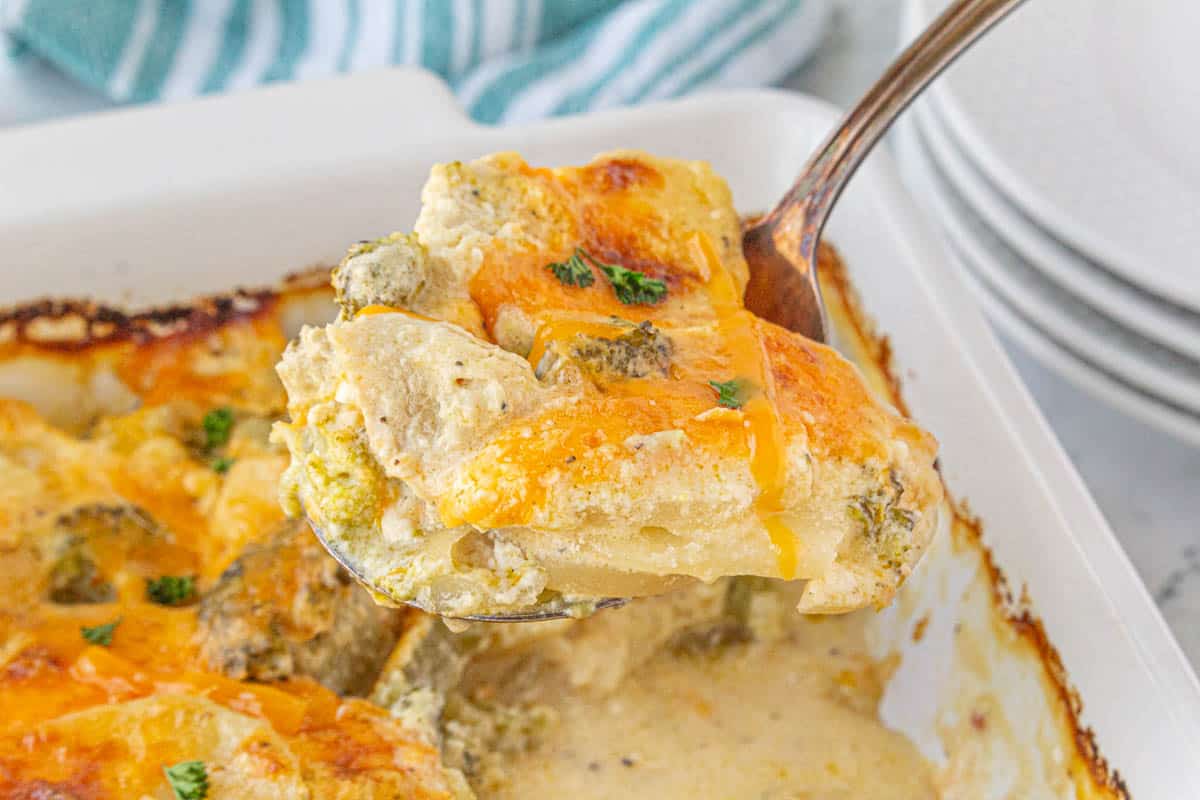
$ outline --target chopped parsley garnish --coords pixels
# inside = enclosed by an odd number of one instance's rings
[[[577,247],[569,259],[563,262],[554,262],[547,265],[562,284],[589,288],[596,281],[591,266],[599,268],[607,278],[618,300],[626,305],[655,304],[663,300],[668,292],[665,281],[649,277],[640,272],[600,261],[581,247]]]
[[[180,576],[164,575],[157,578],[147,580],[146,592],[149,599],[161,605],[170,606],[179,605],[191,599],[195,594],[195,579],[191,576]]]
[[[226,444],[229,440],[234,423],[233,411],[227,407],[212,409],[203,417],[202,426],[204,437],[204,446],[210,450]]]
[[[164,766],[163,771],[174,793],[176,800],[205,800],[208,794],[208,781],[206,769],[204,762],[197,760],[181,762],[171,766]]]
[[[225,474],[231,467],[236,459],[222,456],[214,459],[211,463],[211,467],[217,474]]]
[[[619,266],[595,262],[607,277],[619,301],[627,305],[635,305],[639,304],[650,305],[660,302],[665,298],[667,291],[666,283],[660,279],[651,278],[640,272],[629,270]]]
[[[570,286],[576,286],[585,288],[593,285],[595,278],[591,269],[585,261],[586,251],[577,247],[569,259],[563,262],[553,262],[547,265],[562,284]]]
[[[81,634],[84,639],[92,644],[103,646],[111,646],[113,634],[116,628],[121,622],[123,618],[119,617],[111,622],[91,627],[85,626],[81,626]]]
[[[709,381],[709,385],[717,391],[719,405],[730,409],[740,409],[749,398],[749,394],[753,386],[748,380],[736,378],[725,382]]]

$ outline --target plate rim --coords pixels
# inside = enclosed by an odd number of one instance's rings
[[[1016,309],[972,274],[969,267],[964,267],[967,277],[989,317],[1022,347],[1046,366],[1089,393],[1102,398],[1113,406],[1158,429],[1200,446],[1200,422],[1175,409],[1165,408],[1153,399],[1074,354],[1060,342],[1039,329]]]
[[[1066,365],[1061,374],[1081,389],[1157,428],[1200,445],[1200,417],[1165,405],[1156,397],[1093,364],[1087,359],[1073,352],[1056,338],[1044,331],[997,291],[986,284],[967,263],[972,258],[947,234],[945,248],[962,269],[964,280],[970,287],[988,317],[1045,366],[1058,373],[1060,364]]]
[[[911,110],[924,142],[945,174],[979,215],[1017,252],[1048,280],[1151,341],[1192,359],[1200,359],[1200,314],[1194,314],[1184,306],[1169,302],[1109,271],[1058,239],[1006,199],[970,159],[941,119],[935,102],[918,101]]]
[[[994,321],[1048,368],[1056,372],[1060,364],[1067,364],[1062,374],[1080,388],[1098,398],[1132,414],[1145,423],[1200,446],[1200,414],[1174,407],[1170,402],[1139,386],[1125,377],[1114,375],[1073,350],[1032,320],[996,289],[989,286],[970,263],[975,254],[965,253],[962,245],[943,227],[939,226],[945,251],[962,272],[962,277],[990,319]],[[895,133],[898,156],[908,165],[901,170],[908,176],[915,169],[924,169],[926,165],[920,163],[920,154],[912,151],[917,145],[910,119],[897,124]],[[999,314],[991,313],[998,307],[1002,307]],[[919,182],[929,181],[927,177],[921,176]],[[1019,333],[1009,333],[1014,328]]]
[[[929,150],[918,120],[914,117],[904,136],[908,150],[906,156],[931,184],[927,190],[946,236],[960,252],[965,251],[968,257],[965,261],[976,279],[1004,298],[1006,303],[1049,336],[1060,342],[1073,341],[1072,351],[1098,369],[1168,406],[1200,418],[1200,364],[1126,328],[1110,318],[1104,318],[1124,335],[1142,340],[1147,347],[1166,352],[1170,358],[1191,362],[1194,377],[1178,376],[1170,366],[1148,360],[1135,348],[1125,346],[1121,337],[1114,337],[1070,313],[1056,314],[1057,300],[1049,291],[1063,295],[1063,301],[1083,305],[1089,313],[1104,317],[1066,287],[1029,285],[1008,276],[1011,266],[979,238],[973,222],[963,218],[963,211],[979,215],[962,196],[953,196],[958,189],[940,168],[941,164]],[[992,231],[998,247],[1007,248],[1013,259],[1029,271],[1032,282],[1049,282],[1009,245],[1002,232]]]
[[[975,155],[975,161],[993,184],[998,187],[1032,218],[1072,248],[1161,299],[1183,305],[1200,313],[1200,283],[1190,284],[1185,280],[1145,267],[1146,260],[1141,258],[1124,243],[1109,238],[1063,209],[1061,205],[1038,191],[990,147],[984,132],[955,96],[949,78],[931,84],[926,94],[942,107],[942,116],[965,149]],[[909,32],[916,30],[921,19],[930,19],[927,11],[929,0],[909,0],[902,29]]]

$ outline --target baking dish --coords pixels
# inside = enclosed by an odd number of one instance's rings
[[[895,175],[887,154],[879,153],[862,169],[839,206],[826,235],[840,248],[864,308],[890,340],[893,366],[912,414],[941,439],[941,467],[951,493],[969,502],[993,559],[979,545],[971,525],[946,535],[896,603],[879,615],[874,635],[876,654],[901,656],[882,705],[884,720],[908,734],[934,763],[950,763],[948,797],[1074,796],[1081,782],[1068,776],[1102,768],[1087,733],[1075,727],[1073,685],[1083,703],[1079,718],[1136,797],[1200,797],[1200,686],[1121,549],[975,308],[967,291]],[[817,100],[776,92],[723,92],[674,103],[499,129],[476,126],[461,115],[445,85],[420,71],[394,70],[154,109],[129,110],[0,134],[0,251],[9,266],[0,277],[0,298],[8,305],[47,295],[85,297],[134,307],[176,301],[241,285],[269,285],[296,268],[336,261],[347,243],[406,227],[417,214],[418,189],[430,164],[511,148],[540,164],[581,162],[602,150],[625,146],[709,162],[730,181],[738,207],[747,213],[770,206],[837,113]],[[993,563],[1007,576],[1010,593],[997,583]]]

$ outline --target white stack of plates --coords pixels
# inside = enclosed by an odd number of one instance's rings
[[[1165,0],[1030,0],[942,77],[897,125],[896,144],[902,172],[932,213],[995,325],[1039,360],[1081,386],[1133,414],[1193,442],[1200,443],[1200,39],[1200,2]],[[945,0],[910,0],[901,34],[906,42],[945,4]]]

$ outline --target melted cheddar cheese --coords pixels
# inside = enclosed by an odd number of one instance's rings
[[[277,501],[277,484],[288,458],[266,441],[271,421],[282,409],[282,391],[271,369],[285,342],[281,309],[268,305],[245,320],[231,320],[216,329],[69,350],[11,341],[0,357],[8,388],[58,419],[54,425],[25,400],[0,398],[0,696],[0,796],[74,798],[169,797],[163,767],[182,761],[204,761],[211,797],[452,797],[462,793],[461,782],[444,771],[428,731],[404,728],[383,709],[346,695],[372,688],[356,671],[366,661],[355,647],[340,662],[318,643],[349,634],[385,649],[409,619],[394,612],[354,612],[357,628],[338,633],[361,594],[304,530],[287,523]],[[196,592],[176,606],[156,602],[147,585],[164,575],[191,578]],[[215,409],[229,414],[232,429],[206,438],[206,420]],[[53,394],[77,391],[89,398],[69,409],[55,404]],[[113,624],[108,641],[84,636],[84,630]]]

